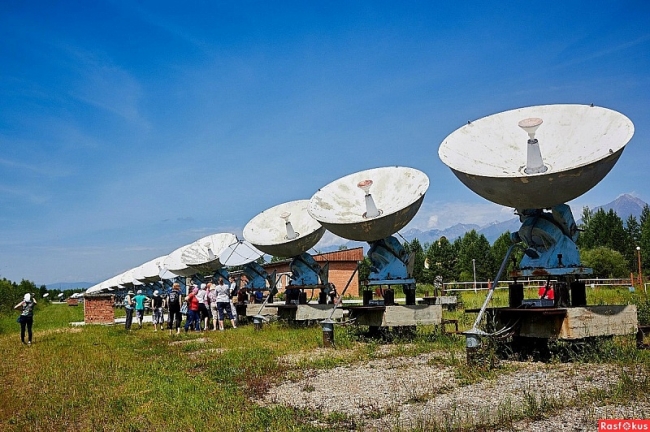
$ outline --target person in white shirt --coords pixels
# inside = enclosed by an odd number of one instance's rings
[[[209,323],[209,315],[207,294],[206,285],[205,283],[202,283],[199,290],[196,295],[197,299],[199,303],[199,309],[200,323],[203,324],[202,330],[207,330]]]
[[[224,331],[224,310],[231,322],[233,328],[238,328],[232,314],[232,305],[230,299],[230,289],[229,285],[225,285],[223,279],[219,278],[218,282],[215,289],[217,296],[217,306],[218,316],[219,330]]]
[[[234,276],[230,276],[229,278],[230,282],[229,288],[230,288],[231,310],[233,316],[236,324],[237,322],[238,324],[238,316],[235,304],[233,300],[233,299],[237,300],[238,290],[239,290]]]

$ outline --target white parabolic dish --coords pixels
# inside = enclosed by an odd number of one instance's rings
[[[185,249],[181,255],[182,262],[188,266],[202,272],[213,272],[224,266],[219,259],[222,252],[229,246],[237,242],[237,238],[234,234],[228,233],[220,233],[204,237],[192,243]]]
[[[231,267],[244,265],[254,261],[261,257],[264,253],[253,247],[251,243],[247,241],[240,241],[235,244],[231,245],[222,252],[219,258],[220,262],[225,266]]]
[[[419,209],[429,185],[429,178],[421,171],[406,167],[381,167],[358,172],[341,178],[320,189],[310,200],[309,213],[328,230],[343,238],[360,241],[376,241],[392,235],[408,224]],[[365,193],[358,185],[367,180],[372,180],[369,191],[380,214],[372,219],[365,216],[367,210]]]
[[[325,230],[308,212],[309,200],[298,200],[281,204],[271,208],[259,214],[248,222],[243,231],[244,238],[258,249],[270,255],[281,257],[293,257],[298,256],[310,249],[322,238]],[[289,238],[285,220],[289,221],[295,233],[295,238]]]
[[[95,292],[99,292],[104,291],[115,288],[123,288],[120,281],[121,274],[113,277],[102,282],[94,287],[93,286],[93,291],[86,291],[90,293]]]
[[[180,247],[172,252],[163,260],[162,264],[162,268],[160,274],[167,270],[179,276],[190,277],[198,272],[194,269],[189,267],[182,261],[181,257],[185,249],[191,245],[191,244]]]
[[[171,272],[163,267],[163,269],[162,267],[159,274],[159,278],[162,280],[170,280],[174,279],[178,277],[179,276]]]
[[[88,294],[96,293],[101,291],[102,289],[100,286],[100,284],[95,284],[87,289],[86,292]],[[42,296],[46,298],[49,294],[50,293],[46,293]]]
[[[119,279],[118,279],[121,285],[126,285],[124,286],[133,285],[134,281],[133,274],[133,269],[130,269],[119,275]]]
[[[634,126],[629,118],[613,110],[587,105],[567,105],[535,106],[506,111],[479,119],[461,127],[449,135],[439,147],[439,157],[465,185],[479,195],[495,203],[514,208],[547,208],[570,201],[591,189],[611,170],[634,133]],[[546,172],[526,174],[528,135],[518,124],[523,120],[531,118],[541,119],[542,123],[534,134],[539,143],[539,147]]]
[[[160,280],[159,274],[162,263],[166,256],[161,256],[145,263],[138,267],[134,271],[134,278],[144,283],[156,282]]]

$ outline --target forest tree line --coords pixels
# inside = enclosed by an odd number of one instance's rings
[[[625,278],[638,273],[638,263],[637,246],[641,249],[642,269],[647,268],[650,263],[650,208],[647,204],[643,209],[639,219],[630,215],[624,222],[613,210],[605,211],[601,209],[594,212],[587,207],[583,208],[578,243],[582,264],[594,270],[593,277],[606,278]],[[417,238],[405,243],[407,250],[415,254],[414,277],[420,283],[433,284],[435,276],[441,276],[444,282],[459,281],[474,281],[474,264],[477,281],[493,280],[511,243],[510,232],[504,233],[491,245],[485,236],[472,230],[450,242],[445,236],[431,244],[427,243],[421,244]],[[520,261],[523,252],[516,250],[516,261]]]
[[[49,293],[45,301],[57,300],[59,294],[63,293],[65,299],[74,293],[84,291],[81,289],[70,289],[66,290],[52,289],[48,290],[44,284],[37,288],[34,282],[22,279],[20,283],[14,282],[3,277],[0,281],[0,314],[8,312],[19,302],[23,299],[25,293],[35,294],[36,298],[39,303],[43,298],[44,294]]]

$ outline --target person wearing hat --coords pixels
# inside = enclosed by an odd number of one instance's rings
[[[133,317],[134,303],[133,299],[134,293],[132,290],[129,290],[124,298],[124,304],[126,316],[125,327],[126,330],[130,331]]]
[[[23,300],[14,307],[14,309],[22,309],[21,314],[18,319],[21,326],[21,340],[24,345],[25,343],[25,330],[27,327],[28,335],[28,340],[27,344],[30,345],[32,344],[32,339],[33,309],[36,302],[32,295],[26,293]]]
[[[154,328],[154,331],[157,331],[159,324],[162,331],[162,326],[164,321],[163,314],[163,298],[159,294],[159,290],[154,290],[153,295],[151,302],[152,310],[153,310],[152,317],[153,324]]]
[[[136,318],[139,324],[139,328],[142,328],[145,309],[145,301],[149,300],[148,297],[143,294],[142,290],[138,290],[136,295],[133,299],[135,303]]]

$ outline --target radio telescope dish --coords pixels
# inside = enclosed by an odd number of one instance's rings
[[[190,277],[197,273],[195,269],[188,267],[182,260],[182,255],[185,249],[189,247],[191,244],[185,245],[177,249],[172,252],[163,260],[162,265],[163,268],[179,276],[186,277]]]
[[[439,157],[467,187],[479,195],[495,203],[519,209],[543,209],[564,203],[578,197],[592,188],[611,170],[634,133],[634,127],[629,118],[615,111],[600,107],[567,104],[534,106],[507,111],[485,117],[467,124],[453,132],[444,140],[439,149]]]
[[[238,241],[238,242],[227,247],[220,255],[219,260],[224,266],[229,267],[241,266],[257,260],[261,257],[264,253],[254,247],[247,241]]]
[[[122,285],[133,285],[133,270],[131,269],[119,275],[118,282]]]
[[[90,294],[95,293],[101,292],[110,288],[106,284],[105,286],[106,281],[103,282],[88,288],[86,292]]]
[[[419,209],[429,185],[429,178],[421,171],[406,167],[381,167],[358,172],[341,178],[320,189],[310,200],[309,211],[312,217],[320,222],[326,229],[343,238],[360,241],[374,241],[391,236],[409,223]]]
[[[127,271],[121,274],[119,279],[121,284],[124,285],[143,285],[143,283],[134,278],[134,276],[135,268]]]
[[[121,282],[121,275],[117,275],[100,284],[100,285],[102,289],[119,288],[123,288],[123,286]]]
[[[140,266],[133,269],[133,279],[143,283],[149,283],[143,275],[141,267],[143,266]]]
[[[110,282],[114,279],[115,279],[115,275],[114,277],[106,280],[89,288],[88,288],[87,292],[90,293],[101,292],[106,290],[112,286],[113,285],[109,285]]]
[[[200,239],[191,244],[185,249],[181,255],[182,262],[188,266],[204,273],[213,272],[224,266],[219,259],[221,253],[229,246],[237,242],[237,238],[234,234],[228,233],[221,233],[207,236]]]
[[[162,280],[171,280],[177,278],[178,276],[177,274],[173,273],[168,270],[164,268],[161,268],[159,274],[159,278]]]
[[[309,200],[297,200],[275,206],[257,215],[244,227],[243,234],[245,239],[258,249],[270,255],[282,257],[294,257],[300,255],[316,245],[326,231],[308,212]]]
[[[160,279],[159,275],[160,271],[160,267],[159,266],[162,262],[166,256],[161,256],[145,263],[140,266],[135,268],[133,276],[137,280],[144,283],[149,283],[158,282]]]

